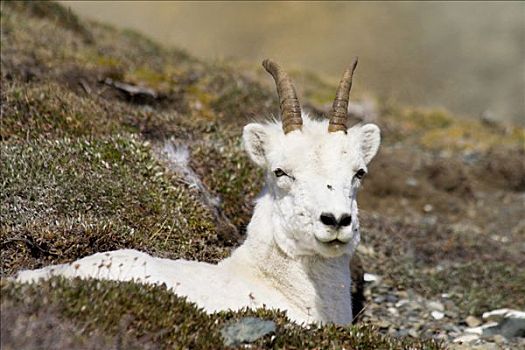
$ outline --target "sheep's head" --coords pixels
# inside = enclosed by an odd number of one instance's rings
[[[353,72],[357,64],[357,60],[348,68],[344,75],[336,95],[331,114],[330,120],[316,121],[302,114],[296,94],[290,79],[282,69],[274,62],[266,60],[262,63],[275,79],[280,100],[282,122],[263,124],[255,123],[249,124],[244,128],[243,139],[247,152],[252,160],[266,171],[268,195],[272,197],[271,218],[278,228],[274,230],[274,239],[283,251],[292,256],[311,255],[320,255],[326,257],[334,257],[346,254],[352,254],[360,239],[356,195],[362,179],[367,174],[367,165],[375,155],[380,143],[380,132],[378,127],[372,124],[358,125],[347,129],[347,108]]]

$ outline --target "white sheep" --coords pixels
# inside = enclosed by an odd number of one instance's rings
[[[263,65],[275,79],[280,100],[282,122],[252,123],[244,126],[243,137],[244,145],[249,157],[266,172],[266,186],[257,200],[245,242],[227,258],[216,265],[202,262],[156,258],[142,252],[127,249],[95,254],[72,263],[47,267],[37,270],[19,272],[16,278],[20,281],[31,281],[56,275],[72,277],[105,279],[153,284],[164,284],[176,294],[183,296],[209,312],[232,309],[265,307],[285,310],[290,318],[299,323],[327,323],[348,324],[352,322],[350,260],[360,240],[356,195],[362,178],[367,173],[367,165],[377,152],[380,142],[380,129],[371,123],[347,128],[347,108],[353,73],[357,60],[346,70],[337,92],[329,120],[314,120],[302,113],[294,88],[287,74],[274,61],[264,60]]]

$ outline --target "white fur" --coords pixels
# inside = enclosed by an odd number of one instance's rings
[[[257,201],[252,219],[248,227],[246,241],[227,258],[216,265],[194,261],[161,259],[133,250],[120,250],[88,256],[73,263],[48,267],[38,270],[20,272],[17,276],[18,281],[31,281],[56,275],[75,277],[106,279],[165,285],[179,295],[185,296],[208,312],[249,307],[265,307],[286,310],[289,317],[299,323],[322,322],[351,323],[352,317],[350,292],[351,288],[349,261],[360,240],[356,195],[360,182],[354,175],[360,169],[364,169],[376,153],[380,142],[379,128],[371,124],[351,128],[346,132],[328,133],[327,121],[315,121],[304,115],[303,129],[284,135],[280,123],[250,124],[244,128],[243,138],[245,147],[251,159],[266,171],[266,187]],[[320,213],[332,213],[338,219],[344,212],[352,216],[351,224],[337,229],[321,223]],[[287,175],[277,177],[273,171],[281,168]]]

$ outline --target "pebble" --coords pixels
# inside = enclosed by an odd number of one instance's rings
[[[379,276],[369,273],[364,273],[364,275],[363,277],[365,282],[377,282],[379,280]]]
[[[443,318],[444,318],[444,313],[440,311],[433,311],[432,310],[431,315],[434,319],[439,320]]]
[[[225,345],[230,346],[238,346],[244,343],[250,343],[265,335],[276,331],[276,325],[274,321],[261,319],[254,317],[245,317],[224,326],[221,330],[221,334]]]
[[[403,290],[404,291],[398,291],[397,294],[400,299],[409,299],[409,294],[408,292]]]
[[[409,300],[405,299],[402,299],[398,301],[395,305],[396,308],[399,308],[407,304],[409,304]]]
[[[386,301],[392,303],[396,303],[398,299],[398,297],[396,295],[390,294],[386,296]]]
[[[503,319],[504,318],[524,318],[525,320],[525,312],[522,311],[505,308],[501,309],[498,309],[483,313],[482,318],[483,320],[488,321],[499,321]]]
[[[452,341],[455,343],[470,343],[475,341],[479,339],[480,338],[478,335],[474,334],[467,334],[456,338]]]
[[[492,328],[497,327],[498,324],[495,322],[492,322],[485,324],[478,327],[474,327],[466,328],[465,331],[467,333],[475,334],[480,335],[484,334],[485,330],[489,328]]]
[[[450,319],[455,319],[459,316],[457,312],[451,310],[447,310],[445,313],[447,317],[452,318]]]
[[[385,300],[386,299],[382,296],[378,296],[373,299],[373,300],[375,303],[380,304],[384,302]]]
[[[366,278],[375,282],[365,285],[365,294],[367,301],[367,307],[363,313],[363,322],[376,325],[380,333],[398,337],[431,338],[444,343],[447,349],[460,350],[466,349],[489,350],[525,349],[525,338],[516,337],[508,334],[515,334],[514,329],[521,330],[521,323],[525,318],[520,318],[525,312],[510,309],[496,310],[484,314],[483,318],[470,315],[465,318],[461,318],[462,311],[453,301],[462,296],[457,293],[445,293],[435,296],[439,299],[428,300],[413,290],[397,290],[387,283],[389,279],[370,274],[377,278]],[[517,316],[514,318],[505,318],[510,315]],[[490,320],[497,320],[500,322],[490,322]],[[513,333],[503,333],[508,331]]]
[[[409,178],[405,181],[405,182],[407,186],[413,187],[417,187],[419,183],[418,180],[412,177],[411,177]]]
[[[385,320],[381,320],[375,324],[380,328],[385,329],[390,328],[388,327],[392,324],[391,323]]]
[[[481,320],[474,316],[470,315],[465,319],[465,323],[470,327],[476,327],[482,324]]]
[[[408,335],[414,338],[418,338],[419,336],[418,332],[414,329],[410,329],[408,332]]]
[[[444,311],[444,306],[441,302],[435,301],[428,301],[426,305],[428,309],[436,311]]]
[[[397,309],[393,307],[389,307],[387,310],[388,310],[388,312],[395,316],[398,316],[399,314],[398,310]]]
[[[507,339],[503,336],[498,334],[493,336],[492,339],[496,344],[504,344],[508,343]]]
[[[404,337],[408,335],[409,333],[410,332],[406,329],[401,329],[397,331],[396,334],[397,337]]]
[[[432,211],[433,210],[433,206],[430,204],[425,204],[423,208],[423,211],[426,213],[428,213]]]

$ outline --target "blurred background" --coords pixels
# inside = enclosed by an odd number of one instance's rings
[[[521,2],[291,2],[220,2],[62,1],[81,16],[110,23],[118,27],[135,29],[165,44],[184,48],[192,54],[205,59],[225,60],[229,58],[254,63],[270,56],[282,62],[286,67],[312,70],[335,83],[353,55],[360,56],[359,83],[355,85],[356,93],[369,93],[380,98],[420,106],[442,106],[457,114],[525,123],[525,3]]]

